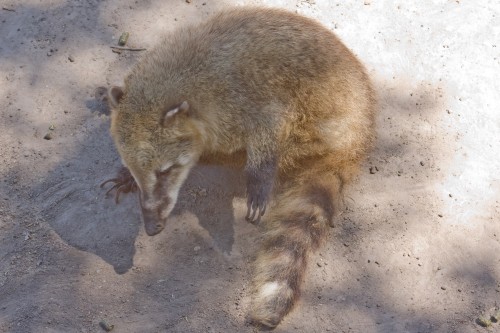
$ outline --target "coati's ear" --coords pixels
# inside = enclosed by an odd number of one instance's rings
[[[109,89],[105,87],[100,87],[96,88],[94,92],[96,100],[107,103],[111,107],[116,107],[120,101],[124,94],[122,87],[114,86],[113,87]]]
[[[124,94],[122,87],[114,86],[110,88],[108,94],[108,98],[110,105],[110,106],[115,107],[118,105]]]
[[[184,100],[181,104],[174,107],[168,109],[164,112],[160,121],[161,127],[165,127],[170,123],[176,118],[183,114],[185,115],[188,114],[189,106],[188,102]]]

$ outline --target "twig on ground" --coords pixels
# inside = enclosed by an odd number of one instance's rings
[[[147,49],[145,48],[131,48],[127,47],[113,46],[109,46],[113,49],[121,50],[126,51],[144,51]]]
[[[16,10],[11,8],[6,7],[2,7],[2,10],[11,11],[12,12],[16,12]]]

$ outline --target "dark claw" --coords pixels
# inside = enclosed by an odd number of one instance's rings
[[[118,182],[115,181],[115,185],[112,186],[105,194],[106,196],[112,191],[115,189],[120,187],[121,185],[122,187],[122,184]],[[107,182],[109,182],[108,180]]]
[[[119,204],[119,201],[120,193],[128,193],[129,191],[122,190],[121,186],[120,188],[117,189],[115,196],[115,203],[118,204]]]
[[[267,206],[266,204],[263,204],[263,208],[261,205],[260,209],[260,213],[259,218],[265,214]]]
[[[246,169],[247,177],[247,195],[248,199],[247,204],[247,211],[246,220],[255,224],[259,223],[266,210],[267,205],[273,188],[277,165],[277,159],[274,157],[260,163],[257,167],[249,167]]]
[[[266,203],[261,200],[257,201],[254,201],[249,197],[247,201],[247,213],[245,219],[249,222],[253,223],[254,224],[259,224],[262,216],[263,216],[265,212],[267,207]]]
[[[254,219],[257,211],[255,207],[255,205],[253,205],[249,202],[247,206],[247,214],[245,218],[248,222],[254,223],[255,222]],[[248,200],[251,201],[251,199]],[[251,217],[250,215],[251,213]]]
[[[117,205],[119,202],[119,198],[121,193],[125,193],[136,192],[137,188],[137,185],[134,179],[130,173],[127,168],[123,167],[119,172],[118,177],[107,180],[100,184],[100,188],[104,187],[108,183],[114,183],[114,185],[107,191],[105,195],[107,195],[116,189],[115,196],[115,201]]]
[[[100,184],[100,188],[103,188],[107,183],[112,182],[117,183],[119,182],[119,178],[113,178],[108,180],[107,180],[103,182]]]
[[[247,188],[247,197],[248,195],[247,204],[247,213],[245,219],[249,222],[256,224],[258,224],[261,218],[264,214],[266,210],[267,204],[267,198],[269,194],[269,190],[267,190],[265,185],[257,184],[257,185],[250,183]]]

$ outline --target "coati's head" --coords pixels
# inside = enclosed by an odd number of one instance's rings
[[[113,87],[106,91],[106,98],[111,109],[111,133],[123,163],[129,170],[133,176],[140,190],[140,201],[145,228],[148,235],[152,236],[162,231],[165,225],[166,220],[176,203],[179,191],[190,170],[198,160],[200,153],[200,137],[190,113],[188,102],[182,100],[162,108],[156,108],[149,106],[131,96],[127,96],[127,91],[119,87]]]

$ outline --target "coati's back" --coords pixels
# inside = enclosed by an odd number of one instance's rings
[[[219,162],[243,155],[247,180],[247,219],[260,222],[272,194],[273,203],[263,222],[265,233],[255,264],[250,319],[257,324],[274,328],[289,311],[298,297],[309,252],[319,247],[335,217],[341,211],[343,186],[352,178],[372,143],[375,101],[369,78],[360,62],[330,31],[314,21],[282,10],[272,9],[242,8],[222,12],[204,23],[172,32],[157,48],[146,54],[125,80],[125,88],[113,87],[108,94],[113,107],[111,131],[121,156],[141,191],[141,208],[146,231],[151,236],[160,232],[175,204],[179,190],[189,171],[199,161]]]
[[[304,155],[324,154],[324,150],[342,150],[345,158],[358,159],[371,144],[374,100],[370,82],[363,67],[347,48],[328,30],[313,20],[278,9],[246,8],[224,11],[201,25],[181,29],[168,36],[136,66],[125,82],[130,100],[134,100],[133,112],[140,110],[152,117],[158,117],[154,111],[188,98],[191,109],[218,131],[218,144],[232,151],[245,145],[238,136],[251,135],[256,122],[266,127],[265,121],[270,117],[283,119],[280,128],[281,167],[291,170]],[[263,115],[261,110],[270,103],[279,103],[283,105],[276,115]]]

